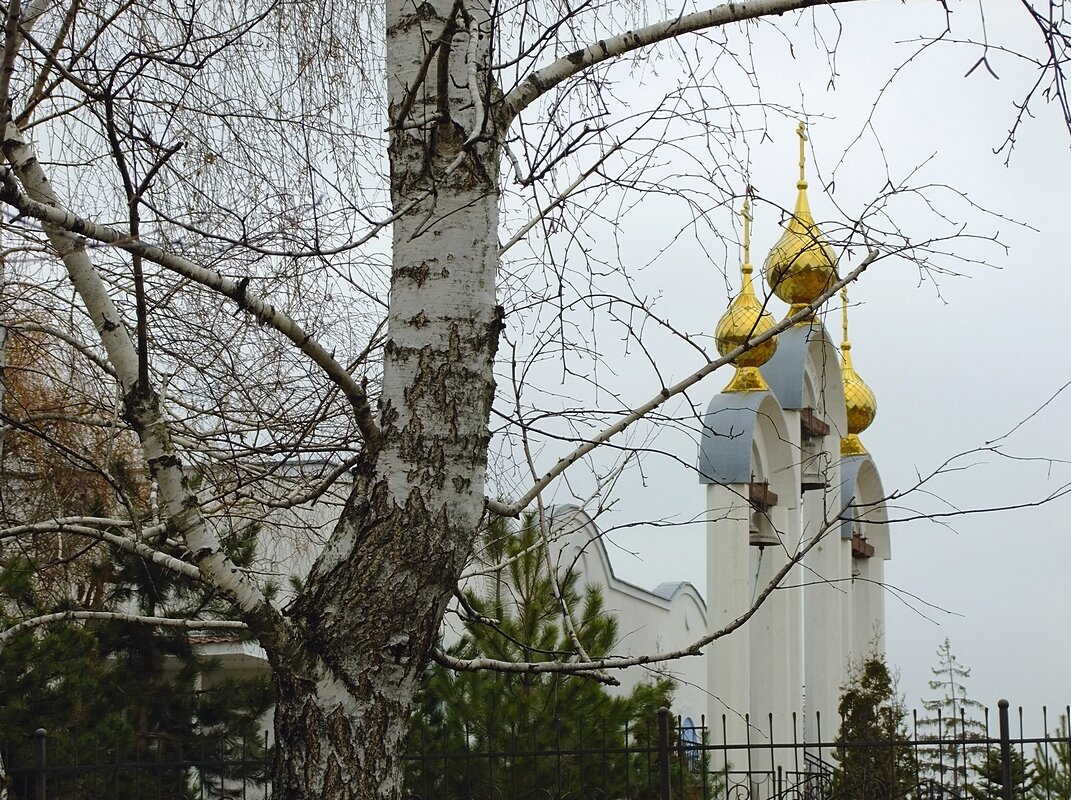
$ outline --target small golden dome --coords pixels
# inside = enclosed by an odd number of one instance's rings
[[[804,122],[796,128],[800,139],[800,178],[797,184],[799,192],[793,215],[781,237],[771,250],[765,262],[765,270],[768,283],[775,294],[790,305],[788,316],[793,315],[820,297],[837,279],[837,259],[834,251],[825,240],[811,213],[806,191],[808,186],[804,176],[805,160],[804,143],[806,139]],[[809,324],[809,318],[799,324]]]
[[[751,275],[753,270],[750,260],[750,202],[745,198],[742,214],[744,221],[744,260],[741,267],[742,281],[741,291],[731,304],[716,326],[715,335],[718,351],[723,357],[734,350],[773,328],[776,324],[771,314],[765,311],[754,292]],[[736,372],[724,392],[767,391],[768,387],[758,368],[772,358],[777,346],[776,338],[771,338],[746,351],[735,359]]]
[[[847,416],[848,435],[841,440],[841,455],[861,455],[867,452],[858,435],[869,427],[876,417],[877,407],[876,396],[853,368],[850,352],[851,346],[848,336],[848,324],[847,311],[848,301],[846,287],[842,290],[843,312],[842,375]]]

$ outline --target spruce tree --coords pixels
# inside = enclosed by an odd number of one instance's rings
[[[919,739],[934,741],[934,745],[922,746],[917,750],[921,777],[962,796],[971,793],[970,774],[979,765],[984,749],[980,744],[969,744],[969,740],[985,738],[986,730],[979,717],[984,711],[984,705],[970,697],[966,685],[971,671],[960,662],[952,652],[950,642],[947,637],[937,651],[938,664],[930,670],[933,675],[928,686],[936,695],[922,704],[927,716],[919,721]]]
[[[1071,735],[1067,715],[1061,715],[1056,733],[1046,735],[1053,740],[1037,750],[1033,763],[1036,779],[1031,795],[1038,800],[1071,800]]]
[[[974,785],[970,787],[969,794],[976,800],[1001,800],[1004,796],[1004,788],[1003,765],[999,748],[991,748],[985,754],[977,770],[977,779]],[[1010,752],[1011,797],[1020,799],[1026,797],[1034,787],[1036,777],[1033,765],[1020,750],[1013,746]]]
[[[916,767],[905,729],[906,710],[897,692],[895,682],[883,656],[873,655],[865,660],[851,682],[843,690],[838,709],[842,721],[833,756],[839,762],[833,776],[831,797],[840,800],[899,800],[908,796],[916,785]]]

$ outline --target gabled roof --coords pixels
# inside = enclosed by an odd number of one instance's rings
[[[653,589],[646,589],[617,577],[607,551],[603,535],[589,515],[577,506],[570,504],[561,504],[548,507],[548,514],[552,528],[558,524],[570,525],[569,536],[584,536],[583,550],[594,556],[605,576],[607,588],[666,609],[681,598],[689,598],[698,606],[705,618],[707,604],[694,585],[686,581],[660,583]]]

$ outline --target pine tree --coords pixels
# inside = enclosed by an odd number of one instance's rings
[[[842,721],[833,757],[839,762],[833,776],[831,797],[841,800],[898,800],[907,796],[916,786],[916,770],[913,755],[906,736],[905,725],[906,712],[902,700],[897,693],[895,683],[883,656],[873,655],[864,662],[850,684],[843,689],[838,709]]]
[[[1004,787],[1003,768],[1000,750],[996,747],[987,751],[977,771],[978,778],[968,793],[976,800],[1001,800],[1004,796]],[[1034,768],[1021,751],[1013,747],[1010,751],[1011,797],[1016,798],[1025,798],[1034,787],[1036,777]]]
[[[1048,738],[1055,739],[1043,747],[1039,747],[1033,762],[1036,779],[1031,795],[1039,800],[1071,800],[1071,735],[1067,715],[1061,715],[1057,731]]]
[[[454,760],[452,770],[447,762],[410,760],[406,774],[410,791],[421,796],[492,798],[504,791],[515,796],[572,790],[583,796],[637,797],[657,784],[649,754],[628,758],[622,753],[601,753],[630,746],[652,747],[657,739],[657,708],[671,706],[673,682],[663,677],[637,687],[626,697],[615,697],[596,681],[577,676],[483,671],[457,673],[432,665],[425,674],[410,734],[411,750],[462,756],[486,752],[601,751],[586,757],[573,755],[563,759],[505,755],[499,759],[481,758],[479,770],[468,769],[473,759]],[[458,657],[541,661],[568,657],[575,649],[563,628],[560,607],[552,586],[543,543],[534,517],[528,514],[516,532],[498,519],[485,536],[486,562],[507,564],[490,578],[483,591],[466,593],[466,604],[485,621],[466,618],[462,639],[449,650]],[[597,586],[578,587],[578,573],[569,570],[558,576],[561,595],[574,613],[576,636],[592,658],[607,656],[618,639],[617,619],[606,611],[601,590]]]
[[[0,652],[0,730],[5,733],[9,766],[32,764],[31,741],[26,735],[41,726],[49,732],[49,759],[54,764],[127,761],[170,761],[178,757],[213,762],[200,770],[198,791],[211,796],[230,779],[262,779],[266,762],[260,721],[275,700],[267,678],[213,682],[214,663],[198,654],[188,632],[109,620],[96,623],[62,623],[16,636]],[[100,609],[171,615],[181,608],[211,608],[217,601],[199,588],[177,583],[172,575],[132,558],[121,558],[95,569],[108,575]],[[145,798],[182,798],[191,790],[186,769],[151,769],[151,773],[86,771],[65,783],[66,788],[91,797],[136,789]],[[45,604],[34,591],[34,566],[29,559],[9,559],[0,569],[0,590],[12,605],[40,614],[64,608]],[[20,797],[17,785],[10,796]]]
[[[919,748],[918,755],[921,776],[959,795],[969,794],[971,790],[970,774],[981,758],[983,751],[981,745],[968,744],[968,740],[984,738],[987,730],[978,717],[984,710],[984,705],[968,695],[966,683],[970,676],[970,669],[964,666],[951,651],[950,641],[947,637],[937,651],[938,663],[931,670],[933,677],[929,682],[929,688],[938,694],[934,698],[922,701],[927,717],[919,721],[919,738],[940,743]]]

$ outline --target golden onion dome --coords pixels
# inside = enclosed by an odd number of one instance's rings
[[[806,191],[808,186],[805,176],[805,126],[801,121],[797,129],[800,140],[800,178],[797,184],[799,192],[793,215],[780,238],[771,250],[765,262],[766,278],[773,292],[790,306],[788,316],[794,315],[819,298],[837,279],[837,260],[835,252],[825,240],[811,213]],[[798,324],[809,324],[811,320],[806,318]]]
[[[718,322],[714,333],[719,353],[724,357],[737,348],[751,341],[776,326],[772,315],[766,312],[754,292],[751,275],[753,270],[750,260],[750,202],[745,198],[742,214],[744,222],[744,258],[741,268],[742,280],[741,291]],[[773,337],[741,353],[733,362],[737,370],[724,392],[764,391],[769,389],[758,368],[767,362],[773,355],[778,344]]]
[[[842,375],[847,416],[848,435],[841,440],[841,454],[845,456],[863,454],[867,452],[858,435],[868,428],[873,422],[876,416],[877,408],[876,396],[854,369],[851,358],[851,345],[848,337],[847,292],[846,288],[842,290],[843,312]]]

